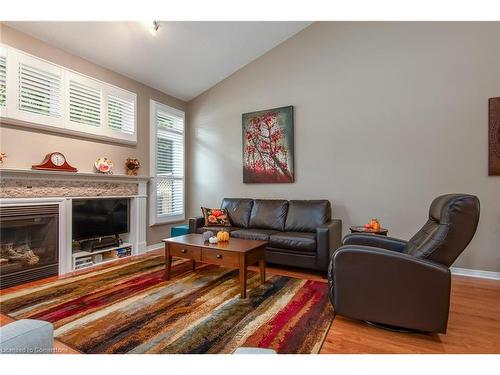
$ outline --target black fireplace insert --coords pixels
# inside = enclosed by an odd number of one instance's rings
[[[58,205],[39,205],[9,206],[0,207],[0,288],[5,288],[58,274],[58,216]]]

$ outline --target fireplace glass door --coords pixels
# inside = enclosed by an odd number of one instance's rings
[[[30,206],[0,207],[0,271],[1,287],[3,288],[58,274],[58,205],[44,205],[36,206]]]

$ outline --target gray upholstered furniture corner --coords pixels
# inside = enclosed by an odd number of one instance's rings
[[[254,347],[241,347],[236,349],[233,353],[234,354],[277,354],[276,350],[271,349]]]
[[[220,207],[227,210],[232,227],[218,227],[204,226],[204,217],[189,218],[190,233],[202,233],[208,230],[216,232],[221,229],[229,231],[234,238],[264,240],[269,242],[266,251],[266,261],[275,264],[318,270],[326,273],[331,255],[341,244],[342,221],[337,219],[332,219],[332,209],[329,200],[275,200],[224,198]]]
[[[4,326],[0,327],[0,354],[49,354],[53,352],[53,327],[51,323],[39,320],[24,319],[7,324]]]
[[[393,329],[408,329],[441,333],[446,333],[449,312],[451,277],[449,268],[473,238],[479,221],[480,205],[477,197],[463,194],[448,194],[436,198],[430,206],[429,219],[419,232],[408,241],[370,234],[352,234],[345,237],[342,246],[335,253],[331,261],[328,274],[331,300],[337,314],[374,323]]]

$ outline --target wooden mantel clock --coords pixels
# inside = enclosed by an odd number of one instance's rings
[[[54,152],[47,154],[45,158],[40,165],[32,165],[32,169],[39,170],[61,171],[70,172],[77,172],[77,169],[69,164],[63,154],[59,152]]]

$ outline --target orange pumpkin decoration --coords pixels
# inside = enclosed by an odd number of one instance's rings
[[[373,218],[369,223],[364,225],[364,226],[367,230],[376,231],[376,232],[380,231],[381,227],[380,223],[377,218]]]
[[[225,231],[219,231],[217,234],[217,238],[219,242],[225,242],[229,241],[229,236],[230,238],[229,232]]]

